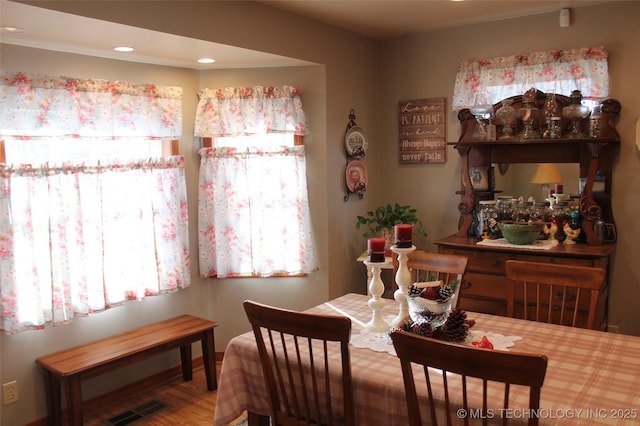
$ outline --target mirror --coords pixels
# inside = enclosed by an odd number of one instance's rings
[[[541,201],[542,197],[542,186],[538,184],[529,183],[536,170],[537,164],[510,164],[508,169],[503,176],[498,170],[498,164],[493,164],[495,180],[495,187],[496,191],[502,191],[495,195],[509,195],[516,197],[523,196],[526,200],[529,196],[533,196],[537,201]],[[575,163],[554,163],[562,178],[563,192],[566,194],[579,194],[579,164]]]

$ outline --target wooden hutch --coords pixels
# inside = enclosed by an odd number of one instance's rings
[[[601,102],[602,111],[601,132],[596,138],[522,139],[516,137],[522,129],[522,122],[518,121],[514,139],[499,139],[503,134],[500,124],[496,130],[496,140],[478,141],[473,137],[477,124],[475,117],[465,108],[457,114],[461,125],[461,136],[455,146],[461,160],[461,201],[458,208],[460,216],[457,234],[436,241],[439,252],[465,255],[470,259],[461,290],[460,308],[467,310],[502,315],[506,315],[506,293],[505,262],[510,259],[577,265],[598,266],[609,270],[610,259],[615,247],[614,241],[603,242],[592,229],[597,217],[602,217],[609,227],[615,229],[611,200],[613,158],[618,154],[620,138],[614,126],[622,106],[617,100],[609,99]],[[513,163],[579,163],[580,178],[586,178],[586,183],[579,199],[579,207],[583,222],[582,227],[587,239],[586,243],[569,245],[561,244],[547,250],[540,250],[477,245],[478,239],[468,235],[479,200],[493,199],[497,190],[473,190],[469,167],[489,167],[493,164],[509,164]],[[601,291],[597,320],[601,329],[606,329],[608,285],[608,278]],[[546,95],[537,91],[535,105],[543,118]],[[604,190],[594,194],[593,187],[597,172],[604,176]],[[570,104],[571,98],[556,94],[556,100],[560,109]],[[509,98],[516,110],[522,107],[522,95]],[[589,119],[585,118],[579,124],[583,133],[588,134]],[[562,136],[568,135],[570,123],[562,119]],[[493,105],[494,113],[502,106],[501,102]]]

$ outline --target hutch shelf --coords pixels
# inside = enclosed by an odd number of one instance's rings
[[[611,256],[615,248],[615,243],[602,241],[593,230],[593,224],[600,216],[610,227],[615,227],[611,201],[612,173],[614,158],[619,149],[620,139],[614,125],[622,107],[617,100],[608,99],[601,102],[602,115],[600,136],[594,138],[524,139],[501,139],[503,129],[498,125],[496,131],[496,140],[486,141],[474,140],[477,123],[475,118],[468,109],[461,110],[458,115],[461,126],[461,136],[455,146],[461,158],[461,189],[457,192],[462,199],[458,207],[460,215],[458,229],[454,235],[435,241],[439,252],[465,255],[470,258],[462,289],[460,303],[462,309],[501,315],[506,314],[506,294],[505,261],[512,259],[602,267],[608,271]],[[477,208],[480,200],[493,199],[499,189],[477,191],[473,189],[469,171],[470,167],[489,167],[493,164],[508,165],[515,163],[579,163],[580,178],[586,179],[584,189],[580,195],[579,202],[583,231],[588,239],[586,243],[570,245],[560,244],[549,250],[516,249],[477,245],[478,239],[468,236],[473,220],[473,213]],[[601,290],[598,320],[601,328],[606,329],[606,312],[608,289],[608,278]],[[604,176],[604,191],[593,194],[593,187],[597,172]],[[538,91],[534,101],[542,118],[546,95]],[[560,109],[572,103],[569,97],[556,94],[556,100]],[[519,109],[522,105],[522,95],[509,98],[514,108]],[[584,134],[588,134],[589,118],[579,121],[579,127]],[[562,119],[562,136],[570,133],[571,123]],[[513,133],[517,136],[523,127],[521,121]],[[501,102],[493,105],[494,113],[502,106]]]

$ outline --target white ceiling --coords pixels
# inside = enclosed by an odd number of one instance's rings
[[[203,70],[208,69],[260,67],[298,66],[308,64],[308,62],[276,55],[149,30],[54,11],[4,0],[0,0],[0,26],[10,26],[24,29],[25,33],[19,34],[0,32],[0,42],[30,47],[130,61]],[[132,46],[137,49],[133,52],[123,53],[112,50],[117,46]],[[217,61],[213,64],[205,65],[197,63],[198,58],[211,57]]]
[[[26,32],[22,34],[0,33],[0,41],[4,43],[131,61],[196,69],[208,69],[305,65],[305,61],[199,40],[72,15],[4,0],[0,0],[0,26],[22,27]],[[321,21],[377,40],[449,27],[497,20],[521,16],[557,11],[564,7],[576,8],[613,0],[467,0],[463,1],[433,0],[257,0],[262,3]],[[137,51],[124,54],[112,51],[116,45],[133,45]],[[217,63],[209,65],[198,64],[196,60],[201,57],[214,57]]]
[[[469,24],[494,21],[523,16],[559,11],[563,8],[572,8],[588,6],[613,0],[398,0],[257,0],[262,3],[321,21],[337,27],[347,29],[377,40],[404,35]]]

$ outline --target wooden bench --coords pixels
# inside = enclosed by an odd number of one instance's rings
[[[62,425],[61,394],[61,384],[64,388],[67,401],[69,425],[83,425],[83,417],[81,389],[81,381],[86,378],[102,374],[175,348],[180,348],[180,352],[183,380],[188,381],[192,379],[192,358],[191,343],[202,341],[203,360],[208,390],[215,390],[217,386],[215,359],[214,330],[218,323],[189,315],[183,315],[138,328],[82,345],[46,355],[36,359],[36,363],[44,368],[44,373],[50,425]]]

